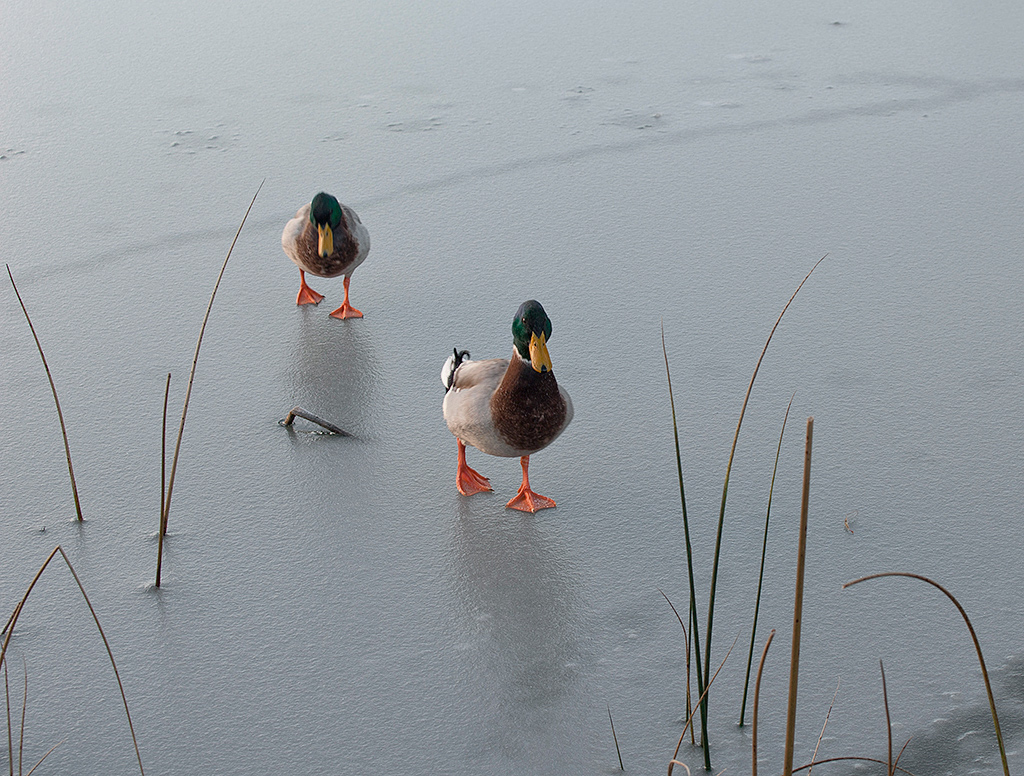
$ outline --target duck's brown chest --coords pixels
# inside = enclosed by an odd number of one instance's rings
[[[519,369],[510,369],[491,398],[491,414],[495,429],[506,442],[514,448],[526,451],[537,451],[548,445],[558,436],[565,424],[567,412],[566,404],[552,372],[539,373],[524,363]]]
[[[326,257],[320,257],[318,249],[318,231],[312,222],[307,222],[296,245],[299,259],[303,268],[315,275],[327,278],[336,277],[343,274],[351,267],[359,252],[359,247],[349,228],[347,221],[343,214],[341,223],[334,231],[334,252]]]

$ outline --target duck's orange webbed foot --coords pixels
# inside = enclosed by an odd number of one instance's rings
[[[306,283],[303,270],[300,270],[300,289],[297,296],[296,305],[313,304],[315,305],[324,299],[324,296],[314,290]]]
[[[364,313],[346,303],[329,314],[330,316],[339,319],[362,318]]]
[[[529,489],[520,488],[516,495],[505,505],[508,508],[534,513],[541,509],[556,507],[555,501],[551,499],[536,493]]]
[[[462,495],[469,496],[480,492],[493,491],[489,483],[489,479],[481,475],[468,466],[458,471],[456,484],[459,491]]]
[[[516,495],[506,504],[507,508],[534,513],[541,509],[556,507],[555,501],[532,491],[529,485],[528,472],[529,456],[524,456],[520,458],[523,471],[523,481]]]
[[[461,440],[457,440],[458,444],[458,465],[456,483],[458,491],[466,497],[480,492],[492,491],[489,480],[467,465],[465,454],[465,445]]]
[[[330,314],[333,317],[338,319],[359,318],[363,318],[363,313],[349,304],[349,291],[350,277],[345,277],[344,282],[345,297],[342,305]]]

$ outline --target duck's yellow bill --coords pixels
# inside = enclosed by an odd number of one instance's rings
[[[544,334],[538,335],[533,332],[529,346],[531,365],[535,371],[543,373],[544,372],[552,371],[552,365],[546,345],[546,338]]]
[[[319,255],[325,258],[334,252],[333,239],[333,233],[330,225],[318,225],[319,241],[318,247]]]

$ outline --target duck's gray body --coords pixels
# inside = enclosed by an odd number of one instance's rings
[[[573,418],[573,406],[568,393],[556,383],[553,372],[537,372],[513,349],[512,358],[465,361],[455,367],[454,356],[450,357],[442,373],[442,380],[449,388],[443,401],[443,413],[449,429],[457,438],[487,454],[503,457],[519,457],[531,455],[551,444],[562,432]]]

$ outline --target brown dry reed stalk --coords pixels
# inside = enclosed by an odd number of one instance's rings
[[[678,620],[684,635],[685,649],[686,677],[686,713],[689,718],[692,710],[690,681],[691,677],[690,642],[685,625],[675,606],[662,590],[658,588],[659,592],[666,600]],[[692,725],[690,729],[691,737],[691,744],[695,744],[695,735]]]
[[[883,663],[881,659],[879,660],[883,695],[883,702],[885,711],[887,732],[888,749],[887,772],[888,776],[893,776],[892,739],[892,731],[890,711],[888,702],[887,689]]]
[[[844,589],[865,581],[885,577],[902,577],[919,580],[933,586],[945,595],[956,607],[963,619],[970,633],[979,661],[986,689],[1004,772],[1004,776],[1009,776],[1009,770],[1002,736],[991,685],[986,665],[983,656],[979,640],[966,612],[960,603],[948,590],[938,583],[922,575],[903,572],[883,572],[862,577],[846,583],[841,587]]]
[[[171,377],[171,373],[167,373],[163,406],[161,449],[161,489],[160,522],[158,532],[158,558],[155,581],[155,585],[158,589],[161,585],[162,555],[164,538],[163,523],[163,516],[166,509],[166,489],[165,485],[166,471],[166,442],[167,414]]]
[[[804,463],[804,471],[796,574],[789,690],[783,776],[790,776],[793,772],[793,764],[800,651],[807,531],[809,504],[811,458],[813,431],[813,417],[808,417],[807,424]]]
[[[29,326],[45,369],[55,403],[61,427],[73,497],[79,522],[84,521],[72,461],[65,422],[52,375],[47,363],[39,338],[30,319],[29,314],[15,283],[9,264],[5,264],[13,287]]]
[[[722,662],[711,678],[701,697],[697,700],[697,708],[693,709],[689,715],[684,726],[683,730],[676,748],[668,766],[668,776],[672,776],[674,765],[683,765],[686,769],[689,775],[690,769],[677,759],[679,751],[685,738],[687,728],[691,728],[693,718],[701,703],[728,659],[740,636],[737,635]]]
[[[142,761],[123,685],[109,642],[101,625],[95,610],[73,565],[61,546],[57,545],[37,571],[22,598],[16,606],[5,628],[6,635],[0,653],[0,664],[5,662],[8,649],[17,621],[26,603],[36,584],[55,556],[59,554],[63,559],[82,595],[95,623],[108,655],[120,692],[141,774],[144,776]]]
[[[679,487],[681,502],[689,584],[690,601],[689,616],[696,674],[698,695],[703,699],[706,695],[705,687],[706,681],[702,667],[700,649],[692,548],[686,507],[680,445],[676,412],[664,332],[664,325],[662,321],[661,335],[673,426]],[[705,769],[711,769],[707,730],[707,711],[706,704],[701,704],[702,745],[704,749]],[[688,707],[688,717],[693,717]],[[688,656],[687,665],[689,669],[690,662]],[[689,640],[687,652],[689,656]]]
[[[27,676],[27,664],[23,658],[24,688],[22,710],[19,735],[19,774],[22,774],[22,769],[24,745],[25,720],[27,709],[28,679]],[[5,661],[5,673],[8,665],[7,661]]]
[[[880,666],[882,678],[884,709],[885,709],[889,744],[887,763],[874,758],[860,757],[835,757],[817,761],[817,755],[839,688],[839,682],[830,705],[810,763],[795,769],[794,774],[805,769],[809,775],[814,765],[847,760],[877,763],[886,766],[888,776],[893,776],[898,771],[910,774],[906,769],[899,767],[898,763],[911,740],[905,742],[895,760],[892,759],[892,733],[884,670],[880,659]]]
[[[200,350],[205,330],[218,288],[235,245],[253,205],[265,181],[265,178],[256,191],[232,241],[218,276],[201,326],[193,360],[186,392],[170,474],[160,522],[160,533],[166,534],[175,477],[186,418]]]
[[[23,695],[19,735],[18,760],[18,775],[23,774],[24,752],[24,737],[26,726],[27,700],[28,688],[27,665],[23,659]],[[10,775],[14,775],[13,738],[12,725],[10,709],[10,693],[8,681],[8,660],[3,661],[5,692],[7,703],[7,717],[9,756]],[[30,776],[63,741],[60,741],[49,749],[24,776]]]
[[[769,648],[776,632],[773,628],[769,634],[761,655],[756,676],[753,702],[752,719],[752,743],[751,747],[752,755],[752,776],[757,776],[757,743],[758,721],[759,697],[762,677],[765,663]]]
[[[13,776],[14,768],[13,728],[11,713],[10,695],[8,675],[8,667],[5,661],[3,665],[4,674],[7,726],[10,774]]]
[[[897,756],[893,761],[892,748],[892,729],[890,711],[887,692],[887,686],[882,659],[879,660],[881,676],[883,696],[883,701],[886,718],[886,722],[888,742],[887,776],[894,776],[900,759],[911,739],[907,739]]]
[[[63,739],[65,740],[60,741],[49,749],[35,765],[29,770],[25,776],[31,776],[35,771],[48,757],[59,746],[67,739]]]
[[[902,757],[904,752],[912,739],[913,738],[908,738],[908,739],[901,748],[893,764],[893,775],[898,768],[899,761]]]
[[[609,704],[607,707],[609,720],[611,729],[620,767],[620,771],[624,771],[624,767],[620,749],[618,742],[613,720]]]
[[[817,740],[815,748],[812,754],[811,763],[813,765],[817,757],[818,752],[826,730],[827,726],[841,683],[841,678],[837,683],[837,687],[835,691],[826,714],[821,731]],[[808,773],[809,775],[812,769],[808,768]]]
[[[770,343],[787,310],[813,272],[828,255],[826,252],[812,267],[797,287],[783,308],[775,324],[771,330],[759,357],[745,395],[731,448],[723,487],[710,585],[707,626],[705,635],[704,666],[706,680],[710,664],[715,598],[729,482],[740,430],[755,380]],[[710,770],[710,752],[705,738],[705,767]],[[702,719],[707,713],[706,699],[702,707]]]
[[[750,643],[739,722],[740,727],[744,726],[745,711],[754,651],[757,623],[762,592],[772,500],[784,434],[790,411],[795,395],[794,391],[787,407],[780,433],[769,491],[764,530],[760,568],[753,620],[751,631]]]
[[[795,768],[792,773],[798,773],[805,770],[809,771],[814,765],[818,765],[843,761],[850,761],[874,763],[885,766],[886,762],[879,759],[860,756],[838,756],[815,761]],[[915,776],[911,772],[904,768],[900,767],[894,769],[910,776]]]

